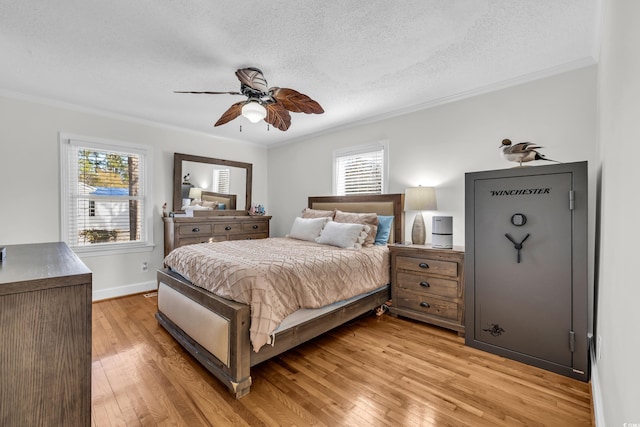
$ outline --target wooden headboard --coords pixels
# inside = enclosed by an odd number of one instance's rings
[[[398,243],[403,241],[404,233],[404,194],[383,194],[381,195],[363,195],[341,196],[314,196],[308,198],[308,207],[312,209],[327,210],[337,209],[345,212],[368,213],[375,213],[379,215],[394,215],[393,229],[389,241]]]

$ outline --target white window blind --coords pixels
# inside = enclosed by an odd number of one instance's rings
[[[386,190],[384,183],[386,173],[385,168],[385,144],[375,144],[375,145],[343,150],[334,154],[334,166],[335,170],[334,185],[334,191],[336,195],[371,194],[381,194]]]
[[[62,210],[62,238],[74,250],[87,250],[148,245],[149,241],[149,233],[146,197],[146,173],[147,151],[136,147],[117,146],[89,141],[61,138]]]
[[[229,188],[230,188],[230,169],[213,169],[213,191],[224,194],[229,194],[230,192]]]

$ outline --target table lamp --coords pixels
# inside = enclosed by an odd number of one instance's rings
[[[405,192],[405,211],[421,211],[436,210],[437,206],[435,188],[433,187],[420,187],[407,188]],[[412,243],[415,244],[424,245],[426,240],[426,230],[422,212],[418,212],[415,217],[412,229]]]

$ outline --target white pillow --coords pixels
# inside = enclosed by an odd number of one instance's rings
[[[331,245],[347,249],[361,249],[362,245],[370,230],[369,225],[346,223],[338,223],[333,221],[326,224],[320,235],[316,240],[318,243]]]
[[[320,234],[323,228],[331,219],[327,217],[319,218],[304,218],[296,217],[292,226],[290,232],[287,236],[288,237],[301,240],[311,241],[315,242],[315,240]]]

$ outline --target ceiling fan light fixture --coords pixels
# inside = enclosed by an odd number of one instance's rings
[[[254,101],[246,103],[242,108],[242,115],[247,118],[250,122],[255,123],[259,122],[259,121],[264,119],[267,115],[266,108],[258,102]]]

